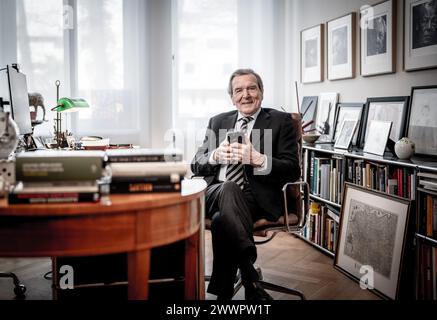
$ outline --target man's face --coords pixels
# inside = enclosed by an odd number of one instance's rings
[[[258,86],[257,81],[254,75],[248,74],[250,75],[246,75],[236,76],[232,81],[232,86],[233,90],[232,95],[232,102],[236,107],[243,115],[248,116],[252,115],[257,112],[261,105],[263,97],[262,93]]]
[[[433,39],[435,42],[435,36],[437,29],[437,19],[436,10],[437,10],[435,2],[425,3],[425,11],[421,21],[421,26],[423,33],[423,41],[427,44],[434,44]]]

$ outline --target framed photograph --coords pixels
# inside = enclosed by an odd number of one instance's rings
[[[359,133],[361,125],[364,112],[364,103],[338,103],[337,110],[335,118],[334,131],[334,141],[337,141],[340,129],[345,118],[346,119],[350,119],[357,120],[357,127],[353,136],[352,141],[352,145],[355,146],[359,143]]]
[[[334,148],[348,149],[350,145],[353,136],[355,132],[357,126],[358,120],[354,119],[344,119],[341,126],[338,137],[334,145]]]
[[[437,86],[429,86],[425,87],[412,87],[409,122],[406,136],[415,142],[415,152],[418,154],[437,156]]]
[[[437,0],[405,0],[404,17],[404,69],[407,71],[435,68],[437,67]]]
[[[302,118],[302,129],[306,132],[314,132],[316,129],[316,122],[317,110],[318,96],[304,96],[302,100],[301,106]]]
[[[360,34],[361,62],[361,76],[369,76],[396,72],[396,0],[389,0],[372,6],[365,6],[360,12],[360,26],[361,30]]]
[[[360,285],[387,299],[397,299],[399,295],[399,289],[409,219],[410,201],[402,198],[348,183],[345,183],[340,218],[339,234],[334,262],[334,267],[360,283]]]
[[[383,156],[387,143],[388,138],[391,130],[392,122],[390,121],[382,121],[372,120],[370,123],[368,136],[363,149],[364,152],[378,155]]]
[[[338,93],[320,93],[319,104],[317,112],[316,123],[317,132],[321,135],[318,142],[332,142],[334,133],[334,123],[335,117],[338,98]]]
[[[307,83],[322,82],[324,75],[323,76],[324,66],[323,62],[324,54],[324,26],[325,25],[321,24],[301,31],[301,83]]]
[[[392,126],[389,138],[395,143],[400,139],[405,136],[406,126],[406,121],[408,116],[409,100],[409,96],[401,96],[397,97],[388,97],[368,98],[365,109],[361,139],[361,147],[364,147],[369,130],[370,122],[373,120],[388,121],[392,121]]]
[[[333,80],[346,79],[355,77],[356,27],[356,13],[353,12],[342,17],[332,20],[327,23],[327,35],[328,50],[327,54],[328,66],[328,79]]]

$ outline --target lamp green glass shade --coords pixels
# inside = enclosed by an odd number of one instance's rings
[[[80,110],[80,109],[89,108],[89,104],[83,99],[79,98],[71,99],[73,98],[62,98],[58,100],[58,106],[54,108],[54,111],[61,112],[74,112]]]

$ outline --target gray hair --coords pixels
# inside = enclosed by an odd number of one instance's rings
[[[264,92],[263,83],[261,78],[256,72],[251,69],[239,69],[235,71],[234,71],[231,76],[229,81],[228,88],[228,93],[232,98],[233,92],[232,82],[235,77],[245,75],[252,75],[256,77],[258,87],[262,93]]]

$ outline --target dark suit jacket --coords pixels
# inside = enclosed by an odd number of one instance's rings
[[[290,114],[268,108],[262,108],[257,118],[251,133],[251,140],[256,150],[266,155],[268,159],[268,167],[272,170],[266,175],[260,175],[254,174],[254,168],[248,164],[244,166],[246,175],[254,196],[258,203],[267,214],[269,219],[276,221],[283,211],[283,203],[282,188],[285,183],[297,180],[301,175],[298,157],[297,132],[292,123]],[[197,176],[203,176],[209,185],[213,182],[219,171],[220,165],[212,165],[208,163],[212,151],[216,149],[224,139],[228,129],[234,128],[238,113],[237,110],[220,114],[210,119],[206,135],[203,144],[197,152],[191,166],[193,173]],[[268,141],[272,141],[271,148]],[[259,131],[259,138],[256,136]]]

